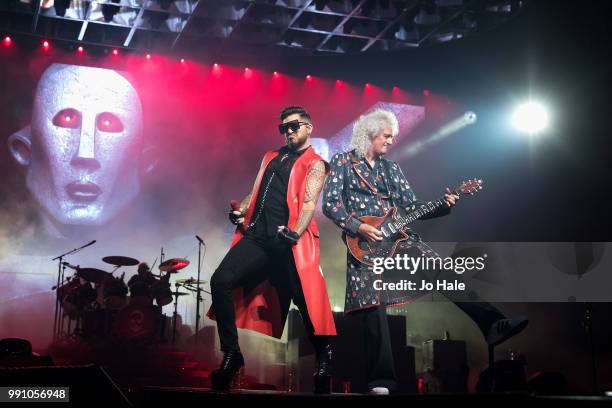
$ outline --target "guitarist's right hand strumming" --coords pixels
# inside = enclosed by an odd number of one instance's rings
[[[382,232],[378,229],[364,222],[359,226],[358,231],[360,235],[370,243],[383,240],[383,236]]]

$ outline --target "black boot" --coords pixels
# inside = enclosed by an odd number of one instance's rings
[[[325,344],[317,353],[317,368],[314,374],[314,392],[317,394],[330,394],[332,389],[332,377],[331,373],[332,359],[332,350],[330,344]]]
[[[232,380],[244,365],[244,358],[240,351],[231,351],[225,353],[219,368],[212,371],[211,376],[212,389],[218,391],[229,391]]]

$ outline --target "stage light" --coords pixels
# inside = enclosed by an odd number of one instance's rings
[[[407,157],[413,157],[419,154],[452,135],[467,127],[475,124],[477,120],[477,115],[472,111],[467,111],[461,116],[445,124],[434,132],[425,137],[413,141],[402,148],[402,156]]]
[[[182,59],[181,57],[180,62],[184,64],[185,63],[185,59],[183,57]]]
[[[423,96],[427,97],[430,96],[430,92],[429,89],[424,89],[422,93],[423,95]]]
[[[151,59],[151,55],[148,53],[145,55],[146,59],[150,60]]]
[[[393,86],[392,91],[392,92],[396,93],[399,92],[399,88],[397,86]]]
[[[82,46],[78,46],[77,51],[79,52],[77,53],[82,53],[84,52],[84,48]]]
[[[10,46],[12,44],[12,40],[10,36],[6,36],[3,41],[4,45],[6,46]]]
[[[117,56],[119,52],[118,51],[117,49],[113,49],[112,52],[113,55],[116,56]]]
[[[548,112],[544,106],[534,101],[530,101],[517,108],[512,117],[512,125],[519,131],[530,134],[535,134],[541,132],[548,126],[549,118]]]
[[[220,66],[216,63],[213,64],[214,68],[218,68]]]
[[[45,40],[42,42],[42,46],[44,50],[48,50],[50,48],[50,44],[49,41]]]
[[[312,76],[309,74],[307,75],[306,76],[306,80],[310,80],[308,81],[312,80]]]

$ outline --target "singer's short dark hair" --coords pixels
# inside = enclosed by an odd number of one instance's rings
[[[312,122],[310,114],[302,107],[300,106],[290,106],[283,108],[280,114],[280,119],[281,123],[285,118],[294,114],[299,114],[301,119],[302,119],[307,122],[310,123]]]

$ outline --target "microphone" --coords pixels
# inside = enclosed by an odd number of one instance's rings
[[[205,244],[202,238],[201,238],[197,235],[195,235],[196,239],[202,244],[205,245]]]
[[[96,240],[92,240],[92,241],[85,245],[80,248],[82,249],[92,245],[96,243]]]

